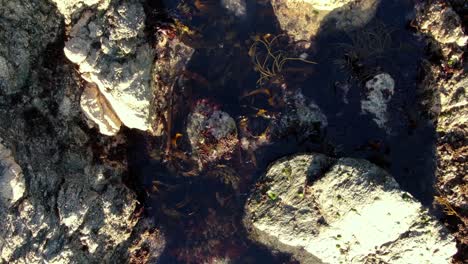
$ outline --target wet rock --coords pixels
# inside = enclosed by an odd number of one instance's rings
[[[59,34],[59,27],[60,23],[57,12],[49,6],[48,2],[44,0],[28,1],[30,0],[20,0],[16,1],[2,0],[0,4],[0,36],[0,76],[0,93],[11,94],[19,92],[29,76],[33,64],[49,43],[54,42]]]
[[[296,40],[309,40],[316,35],[321,25],[329,21],[338,29],[345,30],[349,30],[353,28],[365,25],[375,14],[379,0],[336,0],[332,1],[314,0],[270,0],[281,27],[285,31]]]
[[[69,34],[70,38],[65,45],[65,54],[70,60],[78,65],[81,76],[87,81],[96,85],[123,124],[130,128],[135,128],[146,131],[152,131],[150,109],[150,104],[153,99],[153,93],[150,83],[154,52],[144,35],[145,22],[145,15],[143,7],[140,1],[121,1],[115,0],[110,3],[108,8],[105,12],[101,12],[97,9],[84,12],[79,19],[73,26]]]
[[[240,18],[245,18],[246,16],[247,9],[245,0],[221,0],[221,3],[224,8],[230,13]]]
[[[385,126],[388,120],[387,107],[388,104],[391,100],[394,93],[395,83],[393,79],[388,73],[382,73],[375,76],[370,80],[366,82],[366,94],[365,98],[361,102],[361,110],[363,114],[368,113],[374,116],[373,119],[376,124],[381,128],[385,129]]]
[[[107,135],[114,135],[118,132],[120,128],[122,123],[108,103],[106,99],[102,96],[98,89],[96,85],[92,84],[87,84],[81,96],[80,106],[83,111],[88,118],[98,125],[100,133]]]
[[[8,208],[10,207],[23,197],[25,192],[25,182],[21,167],[17,164],[12,156],[11,151],[1,144],[1,138],[0,140],[0,197],[1,199],[0,206],[5,206]]]
[[[80,110],[81,88],[73,66],[68,64],[59,45],[47,45],[56,39],[56,32],[65,31],[54,6],[46,1],[35,0],[31,1],[7,1],[0,4],[1,19],[0,55],[9,63],[16,61],[18,67],[29,67],[28,73],[23,76],[22,70],[9,71],[16,73],[15,78],[25,78],[24,84],[13,94],[0,92],[0,136],[3,140],[0,147],[0,219],[0,263],[98,263],[104,260],[113,263],[128,259],[130,253],[128,245],[139,236],[135,226],[138,221],[136,194],[122,183],[126,165],[126,156],[121,154],[122,144],[117,142],[118,138],[110,138],[97,135],[83,126],[83,116]],[[20,53],[23,48],[31,53],[28,58],[20,60],[11,54]],[[18,38],[11,37],[17,33]]]
[[[172,118],[171,114],[174,108],[178,108],[181,104],[185,104],[183,86],[183,78],[186,67],[192,56],[194,49],[186,45],[177,37],[171,37],[164,32],[160,32],[158,38],[156,45],[156,50],[157,58],[154,63],[152,73],[152,89],[154,92],[154,100],[152,104],[152,112],[155,117],[153,128],[154,134],[159,136],[165,132],[164,121],[170,122]]]
[[[189,138],[193,153],[198,158],[199,168],[201,169],[210,163],[223,159],[229,159],[238,146],[239,140],[238,140],[236,123],[234,119],[225,112],[219,110],[219,107],[205,100],[200,100],[196,105],[193,111],[189,114],[187,126],[186,130]]]
[[[461,20],[454,10],[444,1],[438,0],[433,0],[424,2],[416,6],[417,16],[417,21],[422,32],[427,34],[434,38],[438,43],[447,44],[454,43],[461,47],[465,46],[468,42],[468,38],[463,31]]]
[[[282,159],[272,164],[264,176],[256,186],[245,207],[246,213],[244,220],[254,239],[275,249],[291,253],[303,263],[448,263],[456,250],[453,238],[443,226],[437,221],[409,194],[401,190],[395,180],[383,170],[364,160],[345,158],[335,160],[320,154],[304,154]]]
[[[284,96],[284,100],[286,104],[286,108],[273,125],[272,134],[277,137],[282,137],[294,134],[298,136],[300,140],[308,139],[312,136],[320,136],[323,131],[328,125],[327,117],[322,112],[317,104],[304,96],[300,90],[294,90],[292,91],[287,91]]]

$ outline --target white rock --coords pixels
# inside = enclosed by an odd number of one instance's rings
[[[245,0],[221,0],[221,3],[224,8],[229,12],[240,18],[244,18],[246,15],[247,9]]]
[[[316,35],[321,25],[328,20],[334,20],[336,28],[347,30],[356,27],[362,26],[369,22],[375,14],[377,6],[380,0],[271,0],[272,6],[282,29],[284,30],[296,40],[309,40]]]
[[[318,154],[296,156],[278,161],[269,168],[265,176],[249,199],[246,208],[245,222],[252,231],[252,237],[258,241],[276,249],[294,254],[303,263],[391,263],[401,264],[424,263],[450,263],[450,259],[457,251],[454,239],[443,226],[436,220],[409,194],[401,190],[395,180],[383,170],[366,161],[346,158],[334,160]]]
[[[8,208],[10,207],[23,197],[25,192],[25,182],[21,167],[17,164],[12,156],[12,152],[0,143],[0,194],[1,202]]]
[[[362,113],[371,113],[374,117],[373,119],[380,128],[384,128],[388,120],[387,110],[387,106],[391,99],[394,93],[394,89],[395,83],[393,79],[390,75],[386,73],[382,73],[377,75],[366,83],[367,96],[361,102],[361,109]]]
[[[59,12],[65,17],[65,21],[68,25],[69,24],[73,15],[88,7],[95,6],[99,9],[103,10],[107,8],[111,0],[52,0],[56,5]]]
[[[92,84],[88,84],[85,88],[81,96],[80,104],[83,111],[88,118],[98,125],[99,130],[102,134],[111,136],[116,134],[119,130],[122,124],[120,120],[112,109],[109,105],[107,101],[100,93],[96,85]]]
[[[153,99],[153,92],[150,82],[154,55],[154,51],[146,41],[144,34],[144,25],[145,15],[143,7],[139,1],[128,1],[116,2],[115,6],[108,6],[108,10],[102,15],[97,15],[98,10],[94,10],[94,17],[90,12],[85,12],[73,27],[70,33],[71,39],[66,43],[65,54],[71,61],[79,65],[80,75],[87,81],[95,84],[110,106],[104,107],[102,111],[95,108],[96,104],[91,103],[84,111],[91,115],[93,120],[98,123],[104,123],[99,127],[108,134],[115,134],[115,128],[121,126],[111,114],[96,114],[100,112],[108,113],[107,108],[112,109],[117,117],[125,126],[146,131],[152,131],[150,109],[150,105]]]

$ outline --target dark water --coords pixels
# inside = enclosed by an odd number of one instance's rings
[[[328,126],[321,139],[299,140],[297,136],[290,135],[256,151],[256,168],[246,164],[245,160],[234,162],[235,169],[242,174],[240,193],[206,173],[196,177],[183,177],[167,169],[165,163],[150,155],[153,144],[158,140],[134,131],[128,133],[130,145],[128,152],[130,174],[140,192],[140,197],[146,209],[146,215],[167,234],[168,243],[160,263],[193,263],[208,262],[212,256],[228,257],[235,263],[291,263],[289,256],[271,252],[249,240],[241,222],[242,210],[249,188],[270,162],[289,154],[317,151],[336,157],[364,158],[384,168],[394,176],[402,188],[413,195],[425,205],[432,203],[435,162],[435,129],[420,113],[418,106],[418,82],[422,79],[420,66],[425,57],[424,44],[414,33],[409,25],[413,15],[413,4],[410,0],[392,1],[383,0],[380,5],[376,17],[365,26],[350,32],[335,31],[325,24],[312,42],[312,47],[307,52],[316,63],[302,74],[293,73],[284,75],[288,87],[301,88],[305,96],[318,104],[328,119]],[[193,96],[187,103],[194,102],[198,98],[208,98],[237,120],[241,116],[250,116],[256,112],[249,105],[252,101],[239,98],[245,93],[257,88],[258,73],[254,71],[248,52],[253,36],[269,33],[275,35],[282,33],[270,5],[254,1],[247,1],[247,15],[245,19],[237,19],[211,1],[148,1],[146,8],[149,15],[147,23],[150,27],[179,20],[197,30],[197,36],[183,39],[185,43],[195,47],[195,52],[186,70],[203,77],[208,83],[193,81],[188,82]],[[360,114],[360,101],[365,81],[381,72],[389,73],[395,80],[395,93],[389,105],[389,130],[385,131],[377,126],[369,115]],[[381,36],[390,36],[388,43],[383,46],[379,56],[366,56],[366,47],[356,46],[355,40],[362,31],[370,31]],[[354,50],[360,52],[359,60],[342,64]],[[181,131],[186,121],[182,118],[174,123],[175,131]],[[199,2],[208,4],[199,12],[184,12],[180,10],[195,10]],[[269,109],[265,100],[255,100],[255,107]],[[347,104],[343,100],[342,85],[348,85]],[[150,191],[154,180],[160,181],[157,193]]]

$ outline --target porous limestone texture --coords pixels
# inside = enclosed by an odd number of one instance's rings
[[[421,32],[428,34],[441,44],[449,44],[453,43],[461,47],[465,46],[468,42],[468,36],[463,32],[461,19],[447,3],[446,1],[438,0],[430,0],[417,5],[416,4],[417,19]]]
[[[372,115],[374,121],[380,128],[384,129],[386,124],[388,120],[388,105],[391,100],[394,93],[395,87],[395,82],[389,74],[385,73],[381,73],[373,77],[373,78],[366,82],[366,89],[364,98],[361,102],[361,111],[363,114],[368,113]]]
[[[435,219],[409,194],[401,190],[395,180],[383,170],[367,161],[348,158],[333,159],[321,154],[302,154],[282,159],[272,164],[257,184],[245,207],[246,213],[244,220],[252,238],[277,250],[291,253],[302,263],[395,263],[399,264],[422,263],[449,263],[456,250],[454,239],[445,228]]]
[[[334,0],[330,1],[326,0],[271,0],[272,6],[282,29],[288,33],[295,40],[309,40],[317,34],[322,24],[326,23],[330,21],[336,29],[343,30],[349,30],[353,28],[363,26],[372,19],[375,14],[379,0]]]
[[[105,12],[98,9],[84,11],[68,33],[70,38],[65,45],[65,54],[69,60],[78,65],[81,77],[87,81],[96,85],[122,123],[129,128],[134,128],[146,131],[151,131],[150,103],[153,99],[153,93],[150,83],[152,66],[154,58],[154,52],[144,35],[145,23],[145,14],[141,1],[136,0],[128,1],[113,0]]]
[[[54,42],[59,34],[60,22],[56,10],[49,8],[49,3],[45,0],[0,0],[0,93],[11,94],[18,93],[25,84],[31,72],[32,65],[40,54],[44,51],[47,45]]]
[[[111,0],[50,0],[56,4],[58,10],[64,17],[66,24],[70,24],[73,18],[76,19],[80,12],[86,8],[94,7],[100,10],[106,10],[108,7]]]
[[[0,67],[7,68],[14,78],[2,82],[0,94],[0,190],[0,263],[118,263],[131,258],[130,245],[135,244],[149,227],[138,228],[141,219],[138,215],[136,194],[123,183],[126,167],[125,141],[120,135],[114,138],[105,137],[86,127],[83,114],[80,110],[81,82],[73,65],[69,64],[63,53],[64,39],[56,37],[66,29],[55,6],[47,1],[37,0],[0,1],[0,58]],[[156,259],[162,250],[156,245],[152,254]],[[157,236],[154,244],[165,245],[162,236]]]

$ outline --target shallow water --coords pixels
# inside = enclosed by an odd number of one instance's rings
[[[385,1],[380,4],[375,18],[364,27],[351,32],[332,31],[325,24],[312,41],[312,47],[306,52],[318,65],[295,65],[304,72],[286,74],[285,79],[288,87],[301,88],[305,96],[316,103],[328,118],[328,126],[321,137],[308,140],[298,140],[297,135],[292,134],[256,151],[256,166],[247,163],[245,158],[232,164],[242,175],[240,193],[210,177],[183,177],[175,174],[165,168],[165,164],[150,155],[154,139],[134,131],[128,131],[130,145],[128,151],[130,177],[137,180],[136,187],[145,206],[147,214],[166,234],[169,241],[160,263],[182,263],[208,260],[210,256],[229,257],[236,263],[286,263],[290,261],[288,256],[273,253],[249,240],[241,222],[243,206],[250,186],[265,170],[268,164],[284,156],[300,152],[321,152],[334,157],[350,157],[367,159],[390,172],[404,190],[408,191],[424,204],[428,205],[432,202],[435,162],[435,129],[420,113],[418,106],[418,96],[417,87],[420,77],[420,64],[425,57],[424,44],[412,31],[409,24],[413,16],[413,4],[410,0]],[[242,99],[242,95],[257,88],[258,73],[254,71],[248,52],[253,36],[268,33],[276,35],[281,33],[271,6],[260,1],[247,1],[247,18],[238,20],[216,4],[197,14],[180,12],[180,1],[148,1],[147,10],[150,14],[148,25],[155,25],[164,17],[169,23],[174,17],[200,32],[200,36],[183,40],[196,48],[187,70],[202,77],[209,82],[188,81],[192,93],[188,105],[200,98],[206,98],[220,105],[222,109],[238,120],[240,116],[252,116],[255,112],[252,107],[270,109],[264,98]],[[360,101],[362,97],[364,84],[370,74],[374,75],[381,72],[389,73],[395,80],[395,93],[389,105],[390,120],[386,131],[378,127],[369,115],[360,114]],[[358,49],[353,41],[364,29],[380,34],[390,34],[392,40],[385,45],[379,56],[369,56],[359,61],[363,66],[358,69],[352,64],[343,65],[336,62],[345,59],[346,51]],[[175,120],[174,131],[183,131],[185,118]],[[152,193],[151,188],[154,179],[162,183],[159,192]],[[347,103],[343,99],[344,94],[341,89],[345,84],[348,88]],[[190,7],[197,1],[183,1]],[[207,244],[220,240],[212,246]],[[220,200],[227,201],[221,205]]]

